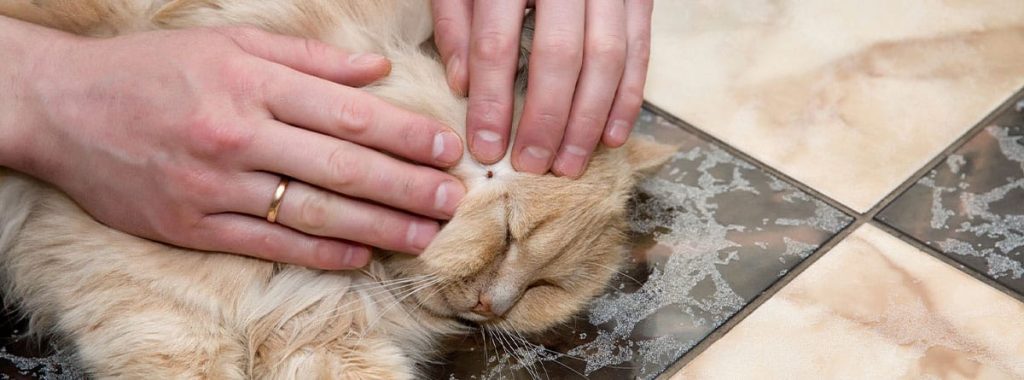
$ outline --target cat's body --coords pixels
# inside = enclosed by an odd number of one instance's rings
[[[0,261],[6,298],[30,316],[33,331],[61,336],[72,344],[85,370],[98,377],[163,378],[298,378],[415,379],[418,364],[431,359],[441,336],[471,332],[467,319],[486,327],[538,333],[568,318],[598,294],[623,261],[625,205],[638,171],[659,164],[669,151],[664,147],[634,141],[621,150],[600,150],[584,177],[577,181],[516,173],[506,159],[486,168],[466,156],[451,172],[465,181],[469,192],[455,217],[420,258],[382,253],[363,271],[326,272],[225,254],[201,253],[162,245],[114,231],[94,221],[61,193],[38,182],[0,168]],[[437,54],[421,46],[431,35],[431,19],[426,1],[378,0],[88,0],[0,0],[0,14],[86,35],[107,36],[163,28],[248,25],[276,32],[319,39],[348,50],[376,52],[394,61],[390,77],[366,89],[390,102],[443,120],[464,136],[465,100],[449,92]],[[504,310],[502,318],[486,319],[469,311],[484,293]]]

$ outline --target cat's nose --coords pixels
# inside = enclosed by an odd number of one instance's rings
[[[481,316],[488,318],[494,318],[499,317],[503,315],[505,310],[500,310],[499,309],[497,313],[492,307],[492,297],[486,294],[481,294],[478,301],[477,305],[472,308],[471,311]]]
[[[477,305],[472,308],[472,310],[474,313],[487,318],[494,318],[498,316],[492,310],[491,303],[491,299],[488,295],[481,294],[478,301]]]

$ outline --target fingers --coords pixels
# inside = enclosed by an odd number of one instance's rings
[[[359,90],[326,82],[313,76],[279,76],[288,79],[271,84],[266,95],[267,106],[276,119],[284,122],[362,145],[382,150],[418,162],[440,167],[449,167],[458,162],[463,153],[462,141],[456,133],[438,121],[400,108]]]
[[[356,242],[393,251],[415,254],[422,253],[440,229],[438,222],[343,196],[297,181],[291,181],[282,199],[276,223],[310,235]],[[241,188],[245,189],[230,206],[235,208],[224,211],[244,213],[257,217],[265,217],[272,194],[281,177],[265,173],[248,173]]]
[[[204,217],[196,227],[192,241],[197,249],[241,254],[273,261],[290,263],[319,269],[336,270],[364,267],[370,261],[370,250],[363,246],[336,240],[308,236],[285,227],[269,223],[265,220],[237,214],[215,214]]]
[[[626,37],[624,9],[624,2],[620,0],[591,0],[586,2],[586,29],[583,65],[573,101],[572,109],[561,145],[551,169],[555,174],[577,178],[581,175],[600,140],[607,121],[614,94],[622,78],[626,53]]]
[[[390,72],[390,61],[379,55],[364,53],[349,54],[319,41],[280,35],[266,32],[252,28],[231,28],[222,30],[225,35],[230,38],[240,47],[247,52],[263,59],[274,62],[304,73],[339,83],[358,87],[371,83]]]
[[[455,177],[437,170],[408,163],[362,146],[275,122],[260,127],[253,140],[251,148],[243,159],[251,165],[250,170],[278,173],[351,197],[369,200],[399,209],[437,219],[450,219],[465,193],[465,188]]]
[[[434,30],[435,42],[446,68],[446,75],[449,87],[460,95],[465,95],[468,90],[468,82],[469,74],[468,67],[471,18],[473,10],[473,0],[432,0],[432,8],[434,23]]]
[[[618,147],[624,144],[628,138],[634,123],[639,114],[643,101],[643,90],[646,80],[650,50],[651,28],[651,15],[653,8],[653,0],[626,1],[625,6],[627,45],[626,61],[622,79],[619,85],[603,136],[603,144],[613,147]]]
[[[550,168],[556,151],[560,145],[572,105],[583,59],[583,52],[586,5],[585,0],[551,0],[539,2],[536,7],[537,21],[532,49],[526,98],[522,117],[517,131],[515,144],[512,150],[512,163],[516,170],[544,175]]]
[[[473,11],[471,31],[472,39],[469,52],[469,61],[474,63],[469,67],[469,96],[467,122],[467,136],[470,153],[479,161],[486,164],[495,163],[503,157],[507,148],[513,110],[513,91],[519,51],[519,36],[521,31],[523,14],[525,10],[525,0],[482,1],[473,7]]]

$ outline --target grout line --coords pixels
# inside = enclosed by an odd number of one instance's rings
[[[808,268],[867,221],[868,220],[859,218],[853,221],[820,245],[816,251],[800,262],[751,300],[742,308],[704,338],[658,376],[658,380],[667,380],[718,340],[725,335],[752,313],[761,305],[770,299],[779,291],[799,276],[802,272]]]
[[[1008,110],[1024,97],[1024,87],[1016,91],[1001,104],[983,118],[952,143],[930,160],[923,166],[871,208],[865,215],[870,215],[873,219],[900,196],[909,189],[932,170],[943,163],[948,156],[961,148],[985,128],[991,125]]]
[[[1021,294],[1009,287],[998,282],[984,273],[976,270],[931,246],[917,238],[909,234],[904,232],[882,220],[875,220],[872,224],[876,227],[905,242],[947,264],[958,269],[962,272],[985,284],[1002,292],[1024,304],[1024,294]]]
[[[778,178],[817,199],[824,202],[830,206],[839,210],[849,216],[854,217],[861,214],[854,210],[809,186],[797,180],[735,147],[725,142],[651,103],[644,101],[644,108],[676,125],[685,131],[724,150],[734,156],[749,163],[773,176]]]

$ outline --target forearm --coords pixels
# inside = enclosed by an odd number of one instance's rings
[[[46,53],[54,48],[67,37],[61,32],[0,16],[0,165],[23,171],[33,171],[38,168],[39,162],[48,159],[41,156],[34,147],[42,121],[38,99],[35,95],[32,86],[40,66],[50,64],[68,64],[64,62],[45,62]]]

